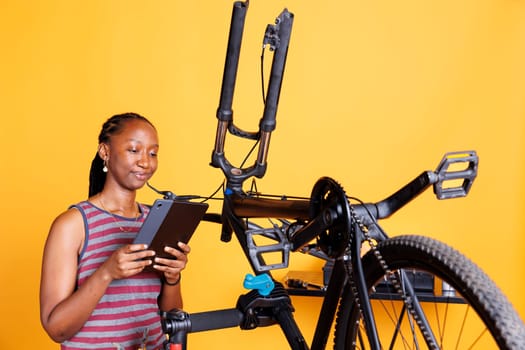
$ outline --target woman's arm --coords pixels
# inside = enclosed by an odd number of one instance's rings
[[[51,338],[57,342],[63,342],[76,334],[86,322],[113,279],[124,278],[138,273],[150,262],[136,260],[155,254],[151,251],[144,251],[144,245],[127,245],[120,248],[112,254],[110,258],[85,281],[80,288],[76,289],[77,271],[77,260],[84,241],[84,224],[81,214],[75,209],[70,209],[58,217],[53,223],[44,248],[40,290],[40,315],[42,325]]]
[[[187,255],[190,253],[190,247],[180,241],[178,245],[181,250],[166,246],[165,251],[174,256],[175,259],[168,259],[156,258],[154,268],[162,272],[163,274],[163,284],[159,300],[159,308],[163,311],[169,311],[173,309],[182,309],[183,303],[181,289],[181,271],[185,268],[188,261]]]

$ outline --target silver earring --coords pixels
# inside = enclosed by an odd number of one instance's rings
[[[103,172],[106,173],[108,172],[107,163],[106,159],[105,161],[104,159],[104,165],[102,169]]]

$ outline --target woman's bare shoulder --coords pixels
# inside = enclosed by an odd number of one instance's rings
[[[52,228],[56,227],[67,226],[82,224],[83,220],[82,215],[79,209],[75,207],[70,207],[70,208],[59,214],[54,220],[52,224]]]
[[[54,241],[58,240],[64,243],[68,241],[68,245],[72,245],[76,247],[81,247],[84,239],[84,221],[81,212],[76,207],[71,207],[57,216],[54,220],[49,231],[48,241]]]

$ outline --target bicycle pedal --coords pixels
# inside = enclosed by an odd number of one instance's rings
[[[290,244],[287,240],[284,233],[276,227],[265,228],[246,230],[246,241],[250,260],[254,268],[258,272],[264,272],[277,269],[282,269],[288,267],[290,250]],[[271,244],[264,244],[269,242],[256,242],[256,237],[264,237],[264,235],[272,235]]]
[[[434,183],[433,188],[437,198],[440,199],[446,199],[462,197],[467,195],[477,174],[478,165],[479,159],[475,151],[464,151],[460,152],[452,152],[446,153],[437,168],[435,172],[438,178],[437,182]]]

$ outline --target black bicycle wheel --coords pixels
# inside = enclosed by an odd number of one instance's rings
[[[373,251],[369,251],[362,259],[377,330],[382,349],[426,349],[435,347],[427,345],[425,339],[430,333],[440,349],[525,349],[525,326],[513,307],[492,280],[471,261],[454,249],[431,238],[418,236],[399,236],[379,243],[377,249],[391,272],[395,275],[386,274]],[[336,320],[334,345],[334,349],[370,349],[367,336],[359,310],[354,300],[351,286],[347,285],[342,296]],[[406,303],[392,280],[392,276],[399,279],[401,275],[412,280],[422,313],[417,317],[405,307]],[[426,319],[428,326],[421,326]],[[452,290],[444,287],[453,286]]]

